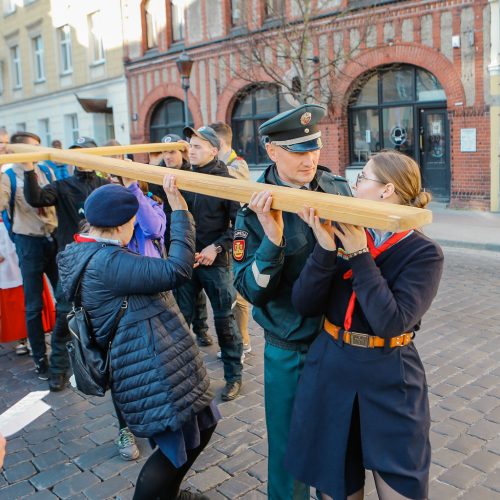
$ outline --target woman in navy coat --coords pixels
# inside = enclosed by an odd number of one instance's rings
[[[430,417],[426,380],[423,366],[412,339],[437,292],[442,272],[443,258],[441,249],[417,229],[400,233],[389,233],[343,224],[336,226],[317,218],[314,209],[306,208],[299,215],[312,227],[318,242],[293,289],[292,301],[299,314],[306,316],[325,315],[324,328],[310,348],[296,397],[285,465],[298,480],[316,487],[325,498],[357,500],[363,498],[365,468],[373,471],[378,494],[381,499],[425,499],[428,495],[428,481],[431,452],[429,438]],[[357,178],[355,193],[359,198],[424,208],[430,200],[430,195],[422,191],[419,167],[410,157],[392,151],[379,153],[369,160]]]

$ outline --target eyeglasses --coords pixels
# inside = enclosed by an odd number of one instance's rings
[[[377,179],[369,178],[365,176],[363,172],[361,172],[357,175],[355,184],[357,187],[359,183],[365,180],[370,180],[378,183],[385,184],[387,184],[386,183]]]

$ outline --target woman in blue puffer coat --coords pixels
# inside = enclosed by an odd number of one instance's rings
[[[106,185],[94,191],[85,202],[85,213],[90,226],[89,234],[77,236],[76,241],[59,254],[58,261],[61,284],[68,299],[73,300],[79,279],[82,303],[89,316],[97,342],[105,349],[109,343],[110,329],[120,308],[127,301],[128,307],[120,321],[111,346],[111,392],[130,429],[136,436],[147,437],[157,449],[146,462],[137,481],[134,499],[198,499],[207,497],[179,490],[182,480],[194,461],[208,443],[220,417],[209,390],[209,380],[198,349],[170,291],[190,279],[194,262],[194,222],[172,176],[167,176],[164,182],[165,192],[172,207],[170,256],[167,260],[137,255],[126,248],[133,234],[138,202],[133,193],[119,185]]]

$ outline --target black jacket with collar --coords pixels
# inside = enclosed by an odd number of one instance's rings
[[[110,183],[105,179],[97,176],[95,172],[86,172],[75,169],[74,175],[64,179],[55,181],[41,188],[38,183],[34,171],[25,172],[24,195],[28,203],[34,207],[40,207],[55,206],[58,219],[58,225],[56,236],[59,251],[63,250],[68,244],[73,242],[73,236],[79,232],[79,223],[85,218],[84,211],[84,202],[91,192],[101,186]]]
[[[232,246],[234,222],[238,211],[240,207],[239,203],[211,196],[195,193],[183,192],[190,211],[194,218],[196,225],[196,251],[199,252],[209,245],[221,246],[223,250],[215,259],[213,266],[229,266],[230,260],[230,250]],[[193,171],[206,174],[232,178],[230,175],[226,166],[222,161],[215,159],[202,167],[192,167]]]

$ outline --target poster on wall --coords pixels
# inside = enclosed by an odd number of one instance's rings
[[[460,134],[461,142],[461,152],[476,152],[476,128],[465,128],[461,130],[461,136]]]

